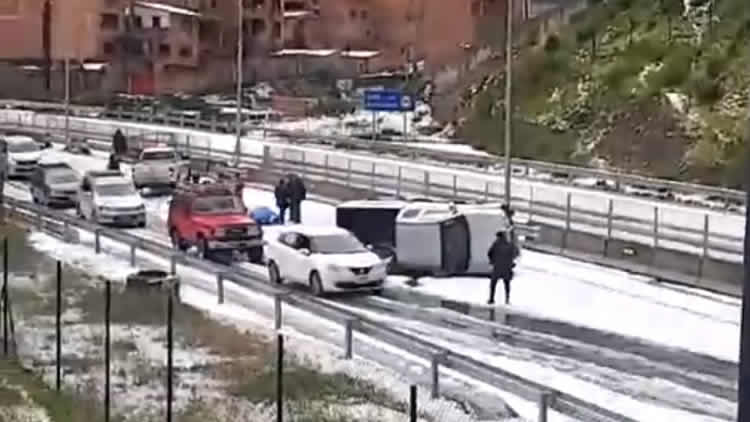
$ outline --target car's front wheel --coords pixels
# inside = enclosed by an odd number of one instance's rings
[[[323,296],[324,292],[322,281],[318,272],[314,270],[310,275],[310,288],[313,295],[318,296]]]
[[[268,265],[268,267],[269,281],[273,284],[280,284],[284,281],[283,280],[281,276],[280,271],[277,265],[274,261],[270,261]]]

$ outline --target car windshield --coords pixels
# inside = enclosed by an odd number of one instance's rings
[[[174,151],[146,151],[142,153],[142,160],[175,160],[176,158]]]
[[[46,175],[46,179],[48,183],[53,184],[57,184],[74,183],[77,181],[77,177],[76,173],[71,170],[67,169],[62,169],[58,170],[53,170],[49,171]]]
[[[197,198],[193,204],[192,211],[197,214],[224,214],[245,213],[245,209],[239,198],[232,196],[210,196],[206,197]]]
[[[8,142],[8,151],[11,153],[22,153],[35,152],[40,150],[39,145],[33,141],[29,140],[30,141],[12,142]]]
[[[98,195],[105,196],[126,196],[136,194],[135,188],[132,184],[128,183],[108,183],[106,184],[99,184],[95,186],[95,190]]]
[[[326,235],[316,236],[311,238],[311,251],[316,253],[329,254],[338,254],[363,252],[367,250],[361,242],[357,238],[350,234],[334,234],[332,235]]]

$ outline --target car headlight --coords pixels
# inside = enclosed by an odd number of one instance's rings
[[[116,208],[104,206],[100,206],[102,207],[99,207],[99,211],[105,213],[110,213],[119,211]]]

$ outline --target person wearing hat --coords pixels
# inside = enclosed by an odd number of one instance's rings
[[[505,293],[505,303],[509,305],[510,299],[510,289],[513,276],[513,268],[515,265],[514,261],[519,254],[518,248],[510,241],[511,233],[503,231],[496,232],[496,239],[488,250],[488,258],[493,268],[490,281],[490,293],[488,303],[490,305],[494,304],[495,293],[497,284],[500,278],[503,280]]]

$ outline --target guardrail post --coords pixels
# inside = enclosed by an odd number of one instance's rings
[[[352,342],[353,344],[353,329],[354,319],[347,319],[345,322],[345,359],[352,359],[353,353]]]
[[[533,223],[534,211],[534,189],[532,185],[529,185],[529,223]]]
[[[653,246],[655,250],[658,246],[659,226],[659,210],[658,206],[654,206],[653,213]]]
[[[613,208],[614,204],[612,199],[611,197],[608,201],[607,225],[607,239],[610,240],[612,236],[613,226]]]
[[[398,166],[397,172],[396,189],[396,196],[398,199],[401,195],[402,181],[402,167]]]
[[[348,188],[351,184],[352,166],[352,160],[353,159],[349,158],[347,160],[347,181],[346,185]]]
[[[216,132],[216,127],[217,119],[216,115],[213,115],[210,124],[210,129],[212,132]]]
[[[101,248],[100,235],[101,229],[97,228],[96,228],[94,232],[95,238],[95,253],[98,254],[101,252]]]
[[[439,364],[443,354],[436,353],[438,354],[433,354],[431,361],[432,388],[431,392],[431,396],[434,400],[438,398],[440,394],[439,383]]]
[[[280,330],[282,327],[282,309],[283,303],[281,295],[279,294],[274,296],[274,320],[275,326],[274,324],[276,330]]]
[[[708,256],[709,239],[710,235],[709,230],[710,218],[709,214],[704,214],[704,229],[702,243],[702,252],[701,257],[699,262],[698,275],[699,279],[703,277],[705,262]]]
[[[324,177],[326,181],[329,180],[329,154],[326,153],[324,157]]]
[[[177,273],[177,256],[174,254],[173,253],[170,257],[170,272],[172,275],[176,275]]]
[[[184,115],[181,114],[179,118],[179,127],[183,127],[185,126],[185,122]]]
[[[41,207],[39,207],[36,209],[37,213],[37,226],[39,230],[43,230],[44,224],[43,220],[43,216]]]
[[[373,196],[376,192],[375,182],[376,172],[376,163],[372,161],[371,170],[371,175],[370,191]]]
[[[551,396],[550,392],[541,392],[538,403],[539,409],[538,418],[538,422],[547,422],[548,420],[547,413],[548,415],[548,408],[550,404]]]
[[[453,177],[453,199],[454,201],[458,200],[457,181],[457,175],[454,174]]]
[[[132,267],[136,267],[136,251],[137,249],[135,244],[131,244],[130,247],[130,266]]]
[[[218,273],[216,277],[217,283],[217,296],[218,304],[223,304],[224,302],[224,280],[223,275],[222,273]]]
[[[566,208],[565,225],[561,247],[561,250],[565,250],[567,247],[569,233],[570,229],[571,221],[571,206],[572,196],[570,192],[568,192],[566,198]]]
[[[308,169],[307,171],[306,155],[305,151],[302,151],[301,155],[302,167],[302,176],[303,180],[307,178],[309,181],[309,176],[307,175]]]
[[[430,178],[429,173],[428,171],[424,171],[424,189],[423,189],[425,197],[428,197],[430,192]]]
[[[485,182],[484,191],[484,198],[485,202],[489,202],[490,190],[490,182],[488,181]]]

